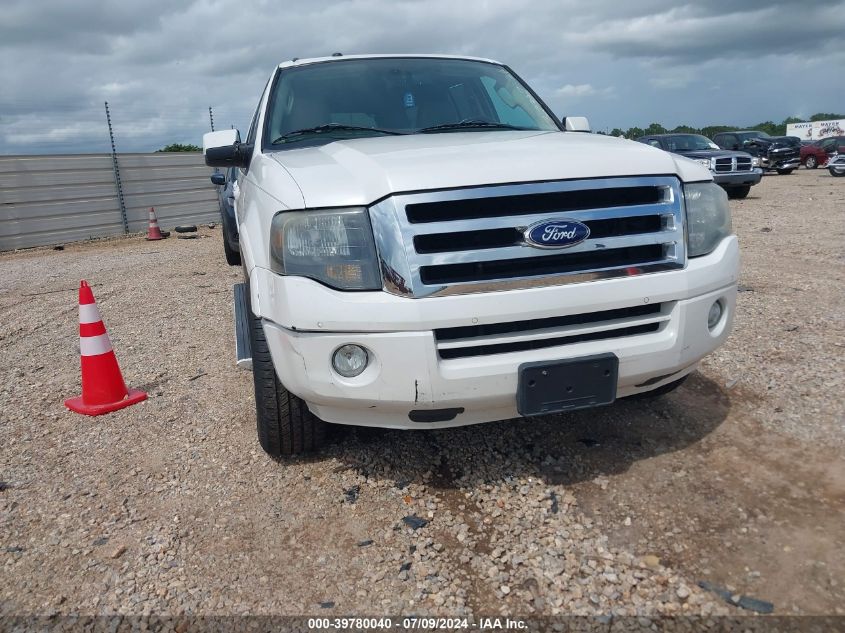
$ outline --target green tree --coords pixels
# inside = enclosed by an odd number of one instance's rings
[[[697,134],[700,133],[698,128],[694,128],[690,126],[686,125],[680,125],[670,131],[673,133]]]
[[[198,146],[191,144],[187,144],[173,143],[175,144],[170,144],[161,149],[155,151],[157,152],[202,152],[202,148]]]
[[[845,114],[823,113],[817,113],[812,115],[809,120],[814,122],[817,121],[832,120],[845,119]]]
[[[664,134],[667,133],[667,129],[658,123],[651,123],[645,130],[645,134],[648,135]]]

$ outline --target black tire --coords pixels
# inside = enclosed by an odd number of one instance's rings
[[[793,169],[777,169],[777,173],[781,175],[789,175],[795,170]]]
[[[272,360],[261,321],[250,313],[250,339],[252,354],[252,369],[254,381],[258,439],[264,451],[275,458],[296,455],[317,450],[324,443],[326,435],[326,423],[319,419],[310,412],[305,402],[289,392],[278,379]]]
[[[239,252],[232,249],[229,243],[228,232],[224,223],[222,232],[223,238],[224,252],[227,263],[231,266],[237,266],[241,265],[241,257]]]
[[[743,199],[747,197],[751,189],[751,186],[747,185],[740,187],[732,187],[727,190],[728,197],[732,199]]]
[[[815,169],[819,166],[818,159],[814,155],[810,155],[805,159],[804,164],[805,168],[810,169]]]
[[[677,380],[669,383],[653,390],[628,396],[623,399],[630,400],[648,400],[665,395],[673,391],[682,385],[689,376],[687,375]]]

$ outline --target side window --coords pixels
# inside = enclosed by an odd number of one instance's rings
[[[660,141],[657,139],[651,139],[647,140],[648,144],[654,147],[660,148],[662,149]]]
[[[732,134],[725,134],[717,138],[717,144],[723,149],[739,149],[739,144],[737,136]]]
[[[482,83],[501,123],[520,127],[533,128],[537,127],[533,120],[521,106],[517,104],[505,86],[500,86],[496,89],[496,82],[494,78],[486,76],[481,78]]]
[[[837,138],[830,138],[832,139],[827,139],[820,144],[820,148],[826,152],[831,152],[836,148],[837,144]]]
[[[259,116],[260,100],[258,106],[257,106],[252,119],[248,133],[246,141],[248,143],[254,143],[257,132],[257,125]]]

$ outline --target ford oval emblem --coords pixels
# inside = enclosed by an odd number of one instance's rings
[[[524,233],[526,244],[541,248],[564,248],[576,245],[586,240],[590,234],[589,227],[578,221],[566,219],[540,221],[528,227]]]

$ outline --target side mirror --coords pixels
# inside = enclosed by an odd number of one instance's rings
[[[221,185],[221,186],[225,185],[225,175],[221,173],[215,173],[210,176],[211,182],[216,185]]]
[[[231,129],[206,133],[203,136],[203,153],[205,154],[209,148],[219,147],[223,146],[232,145],[240,141],[239,130]]]
[[[206,165],[214,167],[231,167],[248,168],[253,151],[253,145],[245,143],[236,142],[235,144],[216,147],[211,147],[205,150],[205,161]]]
[[[563,117],[564,126],[566,131],[575,132],[589,132],[591,131],[589,123],[587,118],[578,116],[579,117]]]

